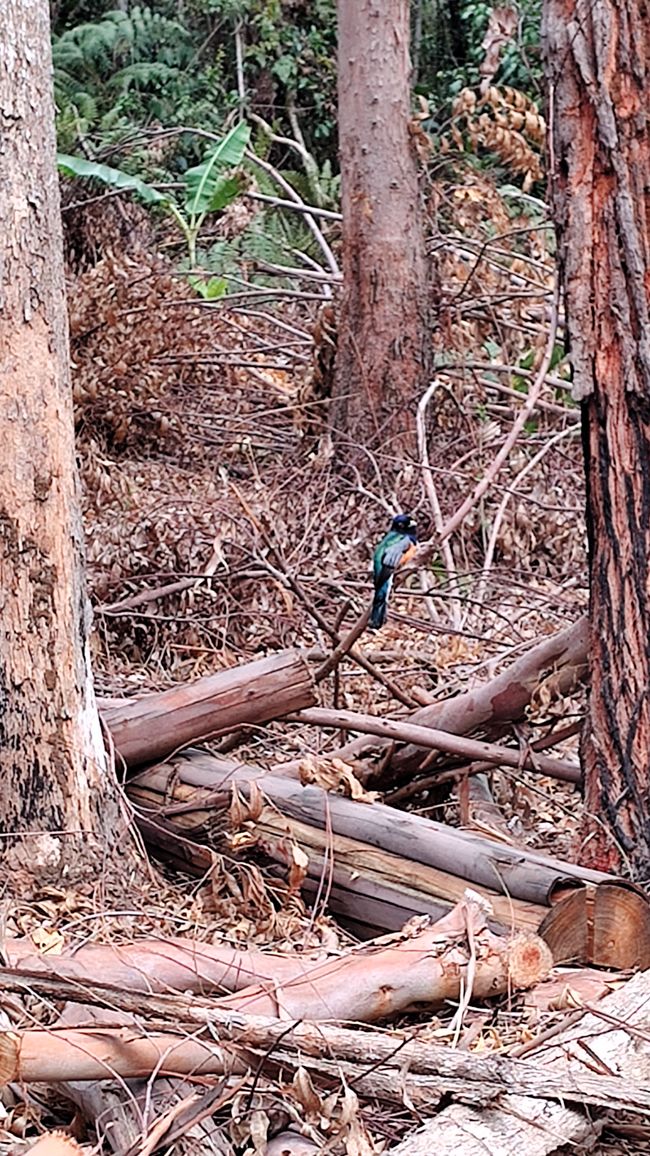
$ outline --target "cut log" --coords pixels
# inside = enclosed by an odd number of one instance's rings
[[[478,729],[487,730],[521,719],[539,683],[548,679],[557,694],[568,694],[587,673],[588,647],[588,620],[583,618],[573,625],[551,636],[542,639],[495,678],[455,697],[422,708],[409,715],[408,721],[418,726],[435,728],[456,735],[468,734]],[[404,778],[418,770],[424,758],[422,749],[408,743],[393,752],[390,762],[391,781]],[[334,753],[343,760],[359,758],[370,749],[386,749],[387,740],[370,740],[364,737],[347,744]],[[370,782],[376,771],[367,767],[363,779]]]
[[[191,743],[229,733],[241,726],[264,723],[314,704],[317,700],[315,685],[309,664],[300,650],[286,650],[257,661],[202,678],[194,682],[107,708],[103,714],[119,756],[129,767],[163,758]]]
[[[285,982],[263,982],[218,1000],[221,1010],[245,1010],[247,1014],[297,1019],[374,1022],[417,1007],[437,1007],[450,999],[457,1000],[468,985],[478,1000],[513,989],[526,989],[547,976],[552,964],[552,955],[542,940],[533,935],[496,936],[487,929],[486,905],[470,892],[450,913],[431,926],[416,925],[400,933],[311,965]],[[40,990],[59,994],[75,992],[72,981],[43,976],[38,984]],[[34,977],[0,972],[0,989],[24,988]],[[115,1005],[130,1013],[140,1006],[140,995],[124,993]],[[79,989],[75,997],[78,1002],[91,1002],[104,986],[86,982],[86,999]],[[118,1056],[122,1054],[119,1040],[114,1047]],[[93,1077],[71,1075],[65,1078],[80,1079]]]
[[[329,908],[363,939],[377,933],[378,928],[389,931],[401,928],[408,919],[424,914],[439,918],[461,899],[468,882],[455,875],[393,854],[363,842],[288,818],[268,806],[255,822],[259,846],[270,857],[289,866],[292,862],[292,848],[297,844],[308,856],[307,876],[303,890],[314,896],[324,879]],[[502,895],[482,887],[481,892],[489,901],[492,911],[489,921],[491,927],[502,934],[514,930],[536,932],[548,913],[547,907]]]
[[[25,1156],[33,1153],[36,1156],[80,1156],[83,1150],[77,1141],[69,1135],[61,1131],[54,1131],[42,1135],[32,1146],[25,1150]]]
[[[605,874],[555,859],[526,848],[515,847],[378,804],[361,803],[271,774],[261,778],[255,769],[256,787],[271,804],[271,810],[255,809],[262,847],[285,864],[291,857],[292,838],[314,858],[308,870],[313,885],[323,868],[327,846],[335,852],[327,856],[327,877],[333,884],[329,897],[332,910],[352,919],[363,936],[378,929],[392,930],[422,902],[419,912],[437,915],[442,907],[457,900],[459,881],[482,888],[494,907],[495,925],[532,929],[536,919],[574,888],[595,888],[604,883],[621,894],[621,910],[626,916],[625,932],[612,938],[609,965],[621,968],[650,965],[650,908],[643,892]],[[203,755],[195,768],[192,756],[142,771],[127,786],[129,797],[146,819],[145,835],[159,843],[171,838],[173,828],[194,840],[212,842],[224,832],[223,810],[234,780],[242,794],[250,793],[246,783],[246,768],[225,772],[219,760],[211,773],[210,757]],[[629,889],[639,901],[632,905],[626,900]],[[556,937],[553,950],[565,950]],[[593,963],[587,951],[583,963]],[[322,832],[335,841],[328,845]]]
[[[221,1100],[231,1098],[224,1089],[225,1080],[206,1090],[201,1098],[194,1081],[160,1076],[131,1079],[128,1084],[108,1079],[68,1081],[59,1086],[62,1092],[74,1102],[86,1119],[93,1124],[100,1140],[105,1140],[110,1148],[121,1156],[131,1150],[146,1151],[154,1132],[159,1142],[157,1146],[173,1151],[175,1156],[234,1156],[234,1150],[222,1128],[212,1114]],[[99,1027],[116,1022],[115,1012],[100,1008],[68,1004],[58,1022],[59,1027],[91,1022]],[[235,1095],[237,1082],[241,1087],[241,1079],[236,1082],[230,1095]],[[126,1017],[129,1023],[135,1023],[135,1017]]]
[[[617,968],[619,959],[638,960],[637,966],[650,966],[650,924],[647,917],[648,906],[646,897],[636,891],[604,883],[594,891],[586,889],[567,895],[547,913],[539,930],[551,948],[557,963],[590,964],[601,967]]]
[[[9,1083],[59,1082],[148,1077],[154,1072],[159,1075],[211,1074],[247,1070],[247,1066],[233,1058],[231,1051],[219,1047],[213,1042],[188,1039],[172,1032],[151,1032],[144,1039],[131,1027],[73,1029],[52,1027],[10,1032],[0,1031],[0,1087]]]

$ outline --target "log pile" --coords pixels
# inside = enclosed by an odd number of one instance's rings
[[[212,868],[214,850],[223,850],[232,821],[245,822],[259,848],[273,861],[295,866],[297,847],[305,864],[302,890],[309,899],[321,894],[326,877],[329,908],[362,938],[399,928],[414,915],[441,916],[457,902],[467,884],[482,888],[492,907],[494,928],[541,930],[558,960],[618,967],[650,966],[650,917],[645,897],[628,884],[505,842],[462,831],[374,802],[347,799],[321,789],[318,782],[303,786],[304,762],[282,763],[268,768],[240,766],[197,751],[177,754],[190,744],[280,717],[306,725],[356,731],[362,736],[338,750],[338,764],[349,758],[358,781],[399,780],[443,753],[466,759],[468,774],[490,766],[528,767],[539,773],[570,782],[580,781],[578,763],[467,736],[478,728],[501,735],[506,724],[521,717],[541,681],[565,694],[585,673],[587,632],[585,620],[533,646],[495,679],[458,697],[418,709],[405,722],[316,707],[316,684],[307,655],[291,650],[158,694],[126,702],[106,701],[103,712],[120,760],[135,771],[126,786],[144,837],[157,854],[180,868],[201,875]],[[382,745],[382,769],[362,758],[369,742]],[[232,789],[240,800],[238,808],[229,810]],[[612,927],[627,929],[613,937]]]
[[[627,882],[515,845],[481,775],[487,766],[521,767],[574,784],[580,781],[579,765],[570,759],[514,749],[503,742],[509,723],[520,719],[541,679],[565,692],[585,673],[586,629],[583,622],[533,647],[491,683],[395,719],[321,708],[317,685],[350,650],[343,644],[314,672],[310,655],[293,649],[158,695],[101,703],[140,831],[155,855],[191,874],[208,877],[221,855],[254,853],[284,872],[288,887],[337,916],[362,942],[348,951],[279,954],[181,939],[82,947],[72,955],[40,956],[27,941],[7,941],[0,992],[41,997],[59,1008],[59,1019],[45,1028],[27,1022],[0,1029],[0,1084],[57,1082],[116,1152],[147,1156],[159,1149],[235,1156],[225,1121],[242,1095],[251,1100],[268,1081],[288,1080],[299,1102],[321,1113],[343,1083],[345,1107],[339,1107],[332,1151],[373,1152],[358,1104],[363,1101],[414,1111],[422,1127],[389,1150],[397,1156],[422,1152],[551,1153],[564,1144],[593,1146],[606,1110],[650,1112],[650,1094],[644,1072],[650,1027],[650,971],[603,997],[602,973],[581,972],[574,986],[591,1008],[569,1014],[565,1031],[527,1043],[524,1056],[480,1055],[435,1043],[410,1029],[369,1030],[410,1013],[456,1007],[448,1030],[461,1042],[468,1007],[533,988],[544,1007],[544,979],[558,992],[557,963],[650,969],[650,914],[645,894]],[[358,734],[326,759],[247,765],[193,746],[274,720]],[[474,801],[491,834],[448,826],[383,803],[367,786],[396,785],[396,799],[451,772],[464,779],[466,814]],[[264,1112],[250,1150],[265,1156],[316,1153],[321,1143],[310,1121],[284,1117],[274,1129]],[[44,1156],[68,1152],[75,1142],[43,1137]],[[632,1037],[617,1029],[623,1020],[634,1027]]]
[[[175,855],[175,862],[200,876],[210,869],[211,857],[205,845],[224,849],[231,795],[235,791],[238,805],[231,812],[269,858],[286,865],[294,863],[296,845],[306,854],[304,891],[313,896],[326,875],[329,908],[361,937],[398,928],[409,918],[426,913],[437,918],[459,900],[467,884],[480,888],[492,907],[492,926],[503,932],[512,929],[540,931],[552,945],[556,960],[620,968],[650,965],[650,919],[646,898],[630,885],[605,874],[428,820],[410,812],[398,812],[380,803],[355,801],[288,777],[195,752],[138,772],[130,781],[127,789],[147,841],[163,855]]]
[[[152,951],[141,954],[139,988],[96,980],[111,970],[120,951],[98,947],[80,949],[72,959],[21,958],[20,966],[0,972],[0,990],[67,1002],[57,1025],[0,1030],[0,1083],[61,1081],[76,1101],[102,1121],[101,1128],[116,1152],[137,1139],[151,1152],[164,1138],[169,1145],[176,1121],[185,1113],[184,1128],[196,1125],[259,1078],[261,1062],[268,1076],[291,1073],[301,1081],[344,1080],[361,1097],[397,1106],[408,1104],[425,1122],[395,1153],[463,1150],[507,1155],[524,1150],[550,1154],[563,1144],[591,1141],[598,1135],[603,1109],[650,1112],[650,1095],[643,1065],[650,1067],[650,976],[644,972],[587,1011],[572,1014],[569,1028],[529,1046],[524,1060],[500,1055],[478,1056],[420,1038],[409,1029],[387,1033],[343,1026],[346,1020],[369,1024],[415,1007],[435,1007],[452,997],[458,1004],[458,1024],[468,1003],[534,985],[546,976],[552,961],[547,947],[535,935],[496,936],[487,929],[485,905],[469,894],[445,918],[427,927],[418,927],[320,962],[290,961],[291,979],[269,959],[266,983],[245,985],[227,998],[152,992],[168,985],[170,960]],[[130,1111],[116,1115],[116,1088],[105,1083],[109,1074],[123,1081],[187,1077],[201,1082],[177,1104],[161,1104],[156,1119],[145,1126]],[[232,1152],[226,1135],[212,1136],[211,1151]],[[237,976],[239,961],[233,952],[229,974]],[[273,1142],[258,1149],[267,1155],[279,1149]],[[453,1103],[436,1112],[442,1099],[451,1097]]]

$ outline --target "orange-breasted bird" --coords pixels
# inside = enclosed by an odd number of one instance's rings
[[[417,545],[416,524],[408,514],[398,514],[393,520],[389,531],[377,546],[373,556],[374,587],[375,591],[369,623],[370,629],[377,630],[385,623],[387,615],[387,604],[395,570],[409,561],[415,554]]]

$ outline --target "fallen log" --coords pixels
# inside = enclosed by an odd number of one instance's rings
[[[487,905],[469,892],[451,912],[431,926],[413,928],[351,950],[347,954],[303,967],[302,972],[283,982],[271,981],[249,986],[218,1001],[222,1011],[243,1009],[249,1014],[297,1019],[375,1022],[416,1007],[436,1007],[451,999],[458,999],[469,983],[475,997],[481,999],[513,989],[526,989],[547,976],[553,961],[545,942],[533,935],[495,936],[487,927]],[[70,997],[76,986],[69,980],[39,976],[39,989],[59,998]],[[0,990],[27,990],[34,976],[0,971]],[[124,992],[115,1006],[132,1013],[141,1006],[139,995]],[[85,982],[86,998],[79,983],[73,999],[85,1003],[100,988],[91,981]],[[94,1078],[71,1075],[71,1079]],[[101,968],[101,959],[96,955],[97,966]],[[121,1046],[117,1048],[118,1060],[122,1052]]]
[[[130,1079],[128,1086],[122,1081],[110,1081],[106,1079],[69,1081],[59,1085],[60,1090],[75,1103],[85,1118],[93,1124],[100,1141],[104,1140],[112,1150],[122,1156],[127,1153],[144,1155],[156,1146],[175,1151],[175,1156],[234,1156],[234,1150],[213,1112],[233,1097],[243,1085],[244,1078],[225,1077],[200,1093],[193,1078],[186,1079],[147,1074],[146,1078]],[[68,1004],[58,1022],[58,1027],[72,1027],[84,1022],[87,1028],[89,1020],[98,1027],[115,1022],[115,1013],[102,1008],[85,1008],[77,1004]],[[136,1023],[135,1017],[126,1017],[130,1026]]]
[[[294,648],[159,693],[124,701],[121,706],[107,705],[103,711],[103,717],[110,731],[117,752],[126,765],[133,766],[165,757],[191,743],[226,734],[244,725],[257,725],[313,705],[317,697],[312,671],[302,652]]]
[[[558,893],[568,887],[612,881],[608,874],[551,858],[528,848],[509,846],[470,832],[462,831],[409,812],[401,812],[380,803],[360,803],[326,791],[313,784],[302,786],[299,782],[273,774],[258,777],[256,791],[287,818],[359,841],[409,860],[458,876],[471,884],[531,903],[547,907]],[[126,786],[130,798],[148,818],[163,819],[196,838],[224,829],[218,814],[229,802],[233,782],[241,794],[249,794],[246,768],[225,775],[219,760],[212,766],[209,756],[202,756],[198,770],[192,757],[175,759],[172,764],[161,764],[138,773]]]
[[[0,1031],[0,1087],[12,1082],[28,1084],[38,1082],[52,1083],[149,1077],[153,1073],[163,1076],[222,1074],[226,1072],[246,1072],[247,1066],[233,1057],[232,1053],[207,1040],[201,1041],[185,1038],[173,1032],[152,1032],[143,1037],[132,1027],[55,1028]]]
[[[614,1049],[625,1039],[628,1048],[624,1076],[595,1073],[588,1066],[562,1055],[557,1063],[511,1059],[503,1054],[479,1055],[423,1040],[401,1032],[381,1032],[250,1015],[242,1010],[224,1010],[218,1002],[188,996],[138,995],[138,1017],[152,1025],[173,1022],[176,1033],[185,1030],[194,1035],[208,1028],[211,1053],[195,1053],[204,1070],[218,1071],[227,1049],[230,1063],[236,1065],[238,1055],[263,1055],[266,1062],[292,1071],[316,1061],[315,1071],[334,1056],[337,1064],[351,1065],[344,1073],[350,1084],[368,1078],[372,1067],[393,1078],[385,1083],[386,1098],[402,1105],[412,1089],[419,1098],[450,1094],[474,1103],[503,1102],[504,1093],[545,1101],[551,1100],[631,1111],[650,1112],[650,1090],[647,1079],[638,1079],[637,1034],[626,1035],[620,1025],[630,1023],[630,1017],[621,1008],[634,997],[632,1027],[647,1035],[649,975],[644,973],[598,1004],[582,1035],[590,1049],[596,1036],[610,1035]],[[36,1057],[32,1071],[46,1067],[38,1057],[38,1046],[49,1034],[60,1035],[59,1049],[65,1037],[58,1028],[0,1033],[0,1058],[9,1036],[25,1042],[25,1054]],[[171,1040],[176,1062],[186,1044],[202,1044],[203,1040],[189,1040],[152,1026],[146,1037],[160,1055]],[[84,1047],[83,1036],[109,1048],[111,1032],[118,1035],[123,1056],[128,1045],[123,1029],[90,1029],[73,1037],[75,1044]],[[85,993],[86,1000],[104,1001],[117,1008],[128,1005],[129,994],[105,984]],[[611,1050],[601,1068],[605,1072],[619,1071]],[[616,1022],[610,1027],[599,1018],[600,1008],[605,1016],[613,1013]],[[574,1046],[581,1037],[574,1023],[569,1030]],[[628,990],[629,996],[614,1004],[609,1002]],[[72,989],[73,999],[79,996],[78,984]],[[38,990],[39,978],[33,978],[33,990]],[[14,1043],[9,1039],[8,1051],[13,1054]],[[642,986],[629,990],[639,980]],[[52,994],[48,985],[43,994]],[[63,986],[58,994],[65,999]],[[134,1041],[139,1049],[140,1036]]]
[[[551,636],[542,639],[496,677],[454,697],[420,708],[409,715],[409,723],[424,727],[431,727],[451,734],[464,735],[479,729],[487,731],[521,719],[541,681],[551,681],[555,694],[567,695],[587,673],[588,651],[588,621],[586,616],[573,625]],[[410,743],[392,752],[390,763],[390,781],[402,780],[419,769],[423,761],[423,750]],[[333,753],[344,760],[359,759],[371,749],[385,750],[388,744],[386,740],[355,739]],[[377,774],[377,768],[368,767],[358,773],[364,782],[370,782]]]
[[[462,1151],[463,1156],[519,1156],[522,1152],[545,1156],[569,1145],[593,1146],[601,1131],[599,1120],[587,1119],[581,1112],[550,1102],[543,1106],[525,1096],[506,1094],[498,1105],[481,1111],[463,1104],[452,1104],[392,1150],[393,1156],[427,1156],[434,1151],[441,1156]],[[624,1090],[630,1081],[647,1083],[650,1070],[650,972],[645,971],[602,1000],[552,1041],[542,1044],[535,1054],[540,1074],[550,1082],[569,1062],[578,1084],[583,1074],[596,1069],[618,1073],[613,1079]],[[605,1101],[602,1106],[617,1109]]]
[[[287,954],[237,949],[225,944],[212,944],[174,938],[141,941],[113,946],[106,944],[84,944],[76,949],[74,955],[38,954],[29,939],[5,940],[4,952],[9,965],[41,979],[73,981],[86,985],[100,974],[103,981],[130,992],[161,992],[188,991],[202,994],[216,990],[238,991],[258,982],[276,983],[281,986],[322,960],[322,953]],[[0,969],[0,991],[5,973]],[[65,998],[74,998],[70,991]]]
[[[293,859],[293,847],[297,845],[308,854],[307,876],[303,884],[303,892],[316,897],[325,880],[329,909],[363,940],[376,933],[378,929],[390,931],[400,929],[408,919],[425,914],[438,919],[462,898],[467,882],[456,875],[395,855],[361,841],[285,817],[274,808],[268,806],[255,821],[257,844],[269,857],[290,867]],[[492,912],[489,922],[493,929],[503,934],[513,930],[535,932],[548,914],[548,907],[530,903],[483,888],[481,892],[489,902]]]
[[[192,854],[199,855],[197,869],[203,872],[210,866],[201,856],[200,843],[213,845],[225,836],[225,809],[234,783],[240,795],[257,801],[249,815],[242,800],[242,816],[257,832],[261,846],[282,864],[292,863],[292,843],[298,843],[310,857],[304,888],[312,895],[321,876],[332,885],[329,894],[331,910],[346,917],[363,937],[378,930],[393,930],[414,913],[437,915],[457,899],[459,885],[481,887],[494,908],[494,927],[534,929],[543,916],[553,950],[562,960],[567,958],[561,911],[575,889],[585,889],[581,924],[571,928],[571,961],[624,968],[650,965],[650,910],[646,896],[632,885],[596,871],[549,857],[528,848],[512,846],[377,803],[360,803],[284,777],[253,770],[249,787],[246,767],[224,769],[222,761],[203,756],[180,756],[171,762],[141,771],[126,786],[143,826],[143,834],[155,846],[173,850],[175,830],[185,842],[185,867],[190,867]],[[608,892],[601,908],[606,915],[589,934],[589,910],[594,911],[594,893],[603,887]],[[271,806],[262,807],[262,796]]]

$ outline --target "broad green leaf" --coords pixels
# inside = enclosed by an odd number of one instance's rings
[[[221,176],[215,184],[210,201],[208,211],[214,212],[222,210],[235,200],[241,190],[241,182],[237,176],[229,177]]]
[[[58,168],[62,175],[94,179],[108,186],[126,191],[132,191],[147,203],[169,203],[169,197],[161,193],[140,179],[123,171],[79,157],[59,154],[57,158]]]
[[[216,277],[210,277],[207,281],[197,276],[189,276],[188,279],[190,284],[201,297],[206,300],[214,300],[225,296],[228,288],[227,282],[224,278]]]
[[[233,168],[241,164],[250,135],[250,127],[244,122],[240,122],[211,150],[201,164],[190,169],[185,174],[186,195],[185,208],[188,214],[196,215],[214,210],[212,201],[215,190],[223,178],[219,170],[226,168]]]

